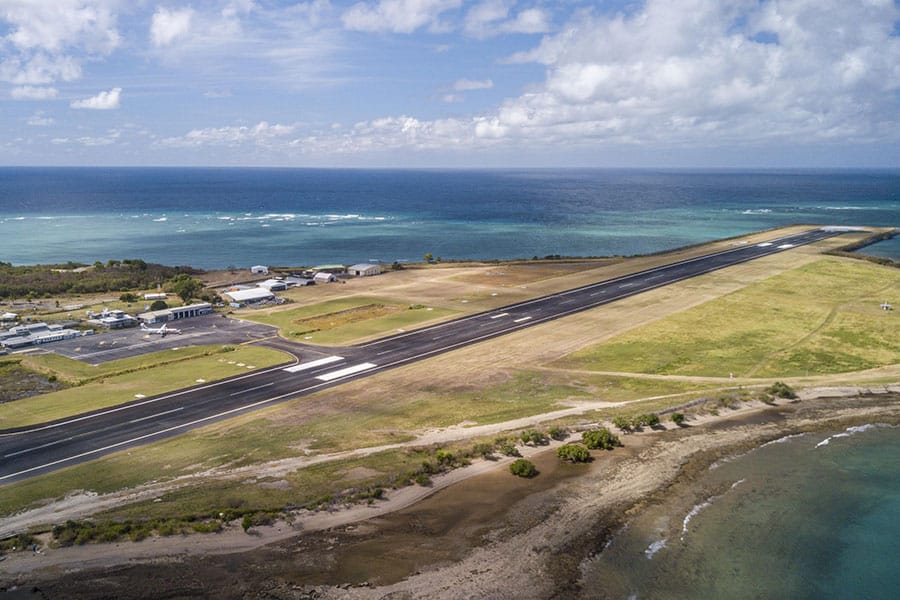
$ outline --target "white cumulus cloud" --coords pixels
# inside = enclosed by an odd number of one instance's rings
[[[74,101],[70,104],[71,108],[76,109],[110,110],[119,108],[120,104],[121,88],[117,87],[107,91],[102,91],[95,96],[88,98]]]
[[[45,85],[59,80],[70,81],[81,76],[81,62],[86,58],[106,56],[120,45],[121,39],[117,29],[114,8],[117,0],[1,0],[0,5],[0,25],[4,25],[9,32],[1,38],[3,50],[0,56],[0,79],[18,85]]]
[[[178,10],[171,10],[161,7],[154,14],[152,18],[150,30],[150,38],[153,44],[158,47],[169,45],[178,38],[186,36],[190,32],[192,19],[194,14],[193,9],[189,8]]]
[[[357,2],[341,15],[341,19],[346,29],[361,31],[409,33],[426,26],[436,27],[442,14],[448,11],[459,8],[462,4],[462,0],[379,0],[375,2]]]

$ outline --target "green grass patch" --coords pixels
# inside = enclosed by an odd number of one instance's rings
[[[787,272],[649,325],[638,328],[601,344],[578,352],[557,363],[560,367],[659,374],[728,377],[730,373],[740,376],[780,377],[840,373],[892,364],[900,361],[900,324],[897,313],[881,311],[878,307],[884,298],[900,296],[900,277],[895,270],[871,264],[828,258]]]
[[[121,374],[108,376],[84,385],[17,401],[0,404],[0,430],[37,424],[135,400],[137,394],[148,396],[169,392],[198,384],[198,379],[213,381],[248,372],[250,366],[261,368],[289,361],[287,354],[267,348],[243,346],[224,353],[220,347],[213,354]]]
[[[23,365],[34,370],[52,374],[66,381],[77,385],[98,379],[175,363],[195,358],[223,352],[223,346],[191,346],[182,348],[157,352],[126,358],[97,365],[92,365],[85,362],[56,354],[26,355],[22,360]]]
[[[276,311],[266,314],[249,313],[241,317],[254,321],[278,327],[284,337],[324,345],[346,344],[359,339],[393,332],[429,321],[440,319],[458,313],[450,309],[427,307],[419,305],[413,306],[399,302],[376,297],[360,296],[333,300],[312,305]]]

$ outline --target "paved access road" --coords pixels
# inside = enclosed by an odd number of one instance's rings
[[[296,362],[211,384],[206,384],[178,392],[140,400],[116,407],[22,430],[0,432],[0,485],[9,483],[82,462],[116,451],[177,435],[196,427],[330,387],[568,315],[702,274],[835,236],[841,232],[818,229],[764,243],[746,245],[535,299],[345,349],[329,354],[318,348],[280,341],[270,344],[294,353]]]

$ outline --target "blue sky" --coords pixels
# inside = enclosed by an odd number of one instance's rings
[[[594,166],[608,167],[900,167],[900,7],[897,0],[655,0],[638,1],[522,0],[366,0],[352,1],[200,0],[192,2],[139,0],[0,0],[0,165],[194,165],[408,167]]]

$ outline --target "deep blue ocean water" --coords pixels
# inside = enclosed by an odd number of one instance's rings
[[[649,253],[786,224],[900,225],[900,171],[831,172],[827,171],[704,172],[623,170],[524,170],[442,171],[148,168],[1,168],[0,173],[0,260],[20,264],[139,258],[154,262],[209,268],[258,264],[293,266],[368,261],[419,261],[426,252],[448,259],[500,259],[552,255],[589,256]],[[887,243],[884,252],[891,256],[898,246]]]

